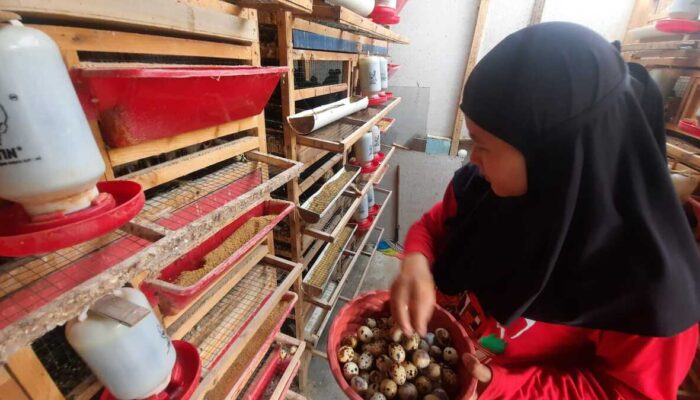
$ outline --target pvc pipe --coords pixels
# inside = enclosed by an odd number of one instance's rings
[[[302,134],[308,134],[314,131],[330,124],[338,120],[368,107],[368,97],[351,97],[342,100],[309,110],[289,116],[287,120],[291,127],[298,132]]]

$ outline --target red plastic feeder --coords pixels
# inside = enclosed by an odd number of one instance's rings
[[[373,10],[369,17],[376,23],[382,25],[394,25],[400,23],[400,18],[397,12],[397,8],[395,8],[380,4],[377,4]]]
[[[374,217],[370,215],[369,217],[360,222],[355,222],[357,226],[355,233],[356,235],[360,236],[365,233],[368,232],[374,220]]]
[[[84,109],[89,116],[99,118],[105,141],[112,147],[123,147],[237,120],[259,114],[269,99],[281,76],[288,71],[288,67],[264,67],[236,66],[235,67],[169,68],[81,69],[72,71],[72,76]]]
[[[32,220],[20,205],[13,203],[0,208],[0,256],[18,257],[51,252],[87,241],[115,230],[128,222],[140,212],[144,205],[145,199],[141,186],[137,183],[129,181],[106,181],[97,183],[97,188],[100,193],[89,208],[68,214],[58,213],[43,216],[38,220]]]
[[[700,127],[697,126],[695,121],[691,119],[684,119],[679,122],[679,129],[684,132],[692,135],[696,137],[700,138]]]
[[[351,400],[362,400],[361,396],[355,392],[344,378],[337,356],[343,338],[356,332],[368,317],[376,318],[390,315],[390,297],[388,291],[373,291],[361,295],[348,303],[340,309],[331,326],[328,334],[327,353],[332,374],[343,391]],[[453,340],[453,346],[459,354],[469,353],[475,355],[475,348],[462,325],[447,311],[436,304],[433,315],[428,327],[431,331],[441,326],[448,331]],[[471,399],[476,390],[477,382],[463,367],[457,369],[459,381],[467,383],[462,386],[457,396],[452,398],[462,400]]]
[[[378,152],[375,156],[373,162],[373,164],[375,164],[378,166],[384,160],[385,156],[386,155],[382,152]]]
[[[390,78],[400,69],[400,65],[398,64],[389,63],[388,66],[388,77]]]
[[[159,394],[148,397],[147,400],[187,400],[191,397],[199,382],[201,375],[201,360],[196,347],[188,342],[179,340],[173,340],[172,343],[176,351],[176,361],[171,374],[171,380],[167,388]],[[117,400],[106,388],[102,393],[100,400]]]
[[[383,105],[387,100],[386,96],[382,96],[381,94],[376,94],[378,95],[371,96],[368,101],[368,105],[371,106],[376,106]]]
[[[242,258],[283,219],[294,209],[294,204],[290,202],[277,200],[269,200],[260,204],[228,225],[198,246],[162,270],[158,279],[145,281],[140,288],[146,295],[153,305],[158,304],[162,314],[167,316],[176,314],[186,307],[214,282],[216,278],[224,274]],[[276,214],[275,218],[230,256],[196,283],[189,286],[181,286],[173,283],[182,272],[200,268],[204,257],[222,243],[247,221],[251,218],[271,214]]]
[[[380,205],[376,204],[369,208],[369,216],[373,218],[375,218],[378,214],[380,210]]]
[[[656,30],[661,32],[681,34],[690,34],[700,32],[700,21],[696,20],[674,19],[663,19],[656,21]]]

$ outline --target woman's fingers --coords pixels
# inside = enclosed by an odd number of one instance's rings
[[[413,329],[409,313],[410,285],[403,279],[400,276],[393,284],[391,288],[391,302],[392,314],[395,320],[398,325],[406,335],[410,335],[413,333]]]
[[[412,325],[423,338],[427,333],[428,322],[430,321],[435,304],[435,298],[434,289],[430,283],[426,282],[416,281],[413,286],[412,296],[413,298],[411,309]]]
[[[489,383],[492,379],[492,373],[490,368],[480,363],[475,355],[469,353],[465,353],[462,358],[468,372],[480,382],[483,383]]]

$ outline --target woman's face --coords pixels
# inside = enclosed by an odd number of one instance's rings
[[[470,161],[479,167],[480,173],[491,185],[493,192],[500,197],[512,197],[524,195],[527,191],[527,178],[525,158],[519,150],[492,134],[481,128],[467,117],[466,122],[471,138],[475,143],[470,155]]]

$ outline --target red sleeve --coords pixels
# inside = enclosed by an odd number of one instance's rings
[[[678,388],[688,372],[698,345],[698,326],[694,327],[676,336],[667,338],[651,338],[606,331],[598,331],[596,344],[596,358],[591,367],[562,370],[534,365],[514,368],[492,365],[493,379],[484,392],[479,396],[479,400],[494,399],[618,399],[676,399]]]
[[[457,204],[452,187],[451,181],[446,190],[442,201],[437,203],[415,223],[411,226],[407,234],[404,246],[404,253],[407,254],[417,252],[423,254],[429,261],[431,265],[434,262],[437,250],[436,243],[442,243],[446,234],[445,221],[456,214],[457,210]]]

